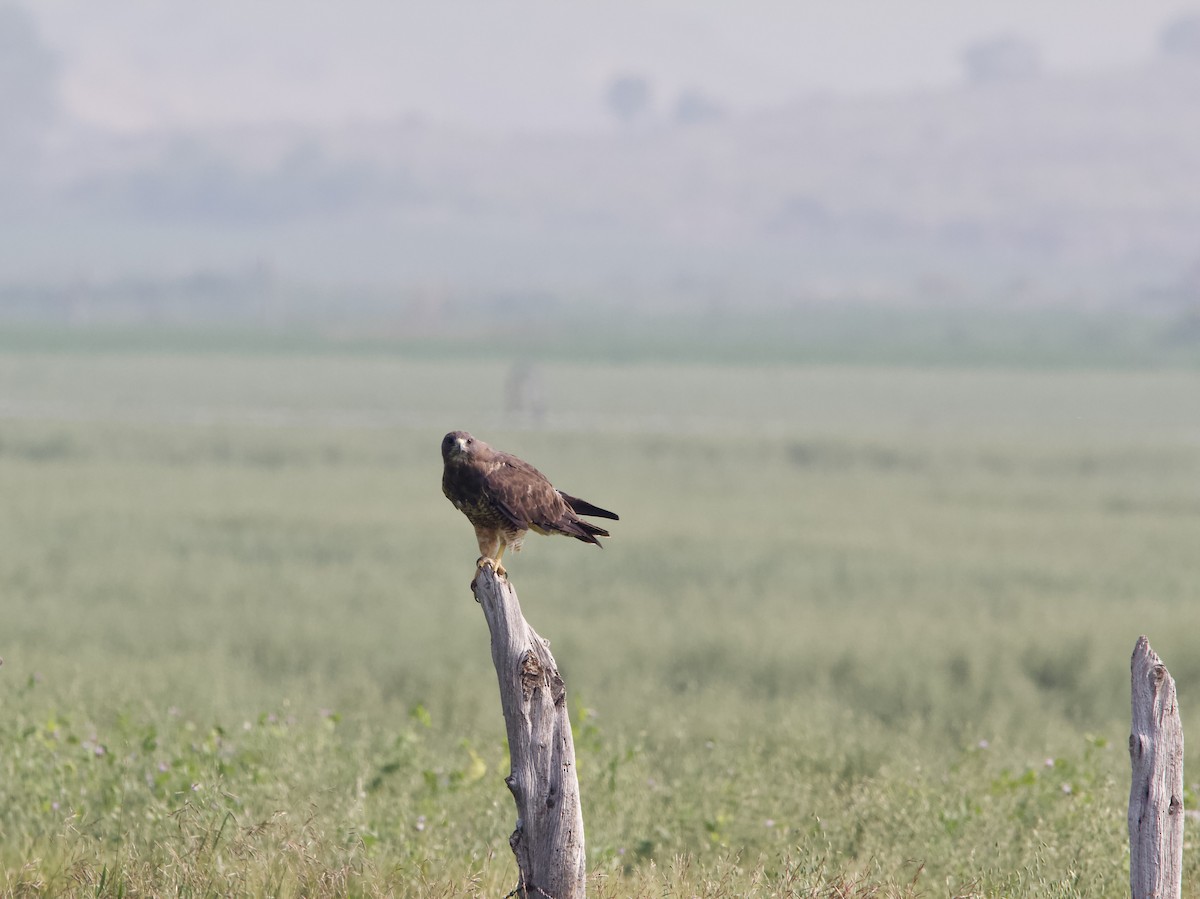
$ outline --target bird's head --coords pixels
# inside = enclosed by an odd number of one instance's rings
[[[463,459],[473,454],[487,445],[477,441],[469,432],[459,430],[447,433],[442,442],[442,454],[444,462],[449,462]]]

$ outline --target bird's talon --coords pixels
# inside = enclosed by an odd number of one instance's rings
[[[479,572],[489,567],[498,576],[507,578],[507,571],[498,560],[487,556],[482,556],[477,559],[476,565]]]

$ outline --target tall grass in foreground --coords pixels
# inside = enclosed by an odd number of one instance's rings
[[[1200,697],[1200,671],[1190,638],[1200,621],[1200,449],[1184,409],[1200,384],[1189,374],[959,373],[947,380],[905,371],[702,370],[651,377],[629,403],[630,370],[564,367],[551,381],[577,398],[562,428],[540,432],[478,429],[491,443],[523,453],[559,482],[622,514],[603,553],[568,541],[532,540],[510,569],[528,619],[552,640],[571,698],[593,892],[597,896],[1124,896],[1128,657],[1138,633],[1148,632],[1178,681],[1186,728]],[[36,355],[0,363],[42,406],[64,389],[55,414],[9,418],[0,435],[0,891],[5,895],[505,895],[514,885],[505,751],[485,624],[467,588],[476,549],[468,526],[440,495],[437,444],[443,432],[483,416],[472,380],[504,373],[444,363],[333,359],[316,376],[305,359],[224,359],[210,383],[196,359],[112,357],[89,370]],[[431,392],[395,395],[396,408],[371,426],[389,388],[420,380]],[[76,407],[66,386],[84,380],[92,400]],[[1197,853],[1187,846],[1185,883],[1197,883]],[[749,399],[706,427],[735,392]],[[364,404],[347,418],[343,398]]]
[[[267,714],[236,727],[197,723],[175,710],[131,716],[94,729],[55,717],[35,722],[16,702],[16,715],[0,735],[6,758],[4,889],[10,894],[185,895],[504,895],[516,874],[506,844],[513,811],[502,786],[505,748],[495,739],[477,744],[437,727],[422,708],[376,733],[326,712],[296,716]],[[937,754],[937,766],[921,764],[913,740],[890,750],[849,725],[836,745],[826,744],[802,721],[787,721],[695,745],[690,735],[627,745],[601,731],[580,713],[579,761],[588,825],[590,867],[598,895],[669,895],[676,887],[694,895],[836,895],[845,883],[857,885],[846,895],[994,895],[996,891],[1065,896],[1117,895],[1128,875],[1122,852],[1122,758],[1097,738],[1075,753],[1018,769],[1006,768],[981,747]]]

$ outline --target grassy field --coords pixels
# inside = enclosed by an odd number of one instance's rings
[[[1118,896],[1127,895],[1128,661],[1136,636],[1146,632],[1178,681],[1185,729],[1200,710],[1200,551],[1200,373],[1187,369],[663,363],[548,358],[540,368],[548,412],[539,425],[503,414],[502,388],[511,360],[302,347],[261,353],[250,344],[164,353],[69,342],[0,354],[0,895],[504,896],[515,883],[504,736],[485,623],[468,590],[476,550],[469,524],[440,496],[440,435],[460,426],[532,460],[563,487],[622,514],[604,550],[532,537],[509,569],[529,621],[551,640],[571,697],[593,896]],[[1185,895],[1199,896],[1200,853],[1186,844]]]

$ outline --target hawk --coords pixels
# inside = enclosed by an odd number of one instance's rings
[[[600,546],[598,538],[611,536],[608,531],[579,517],[583,515],[619,520],[616,514],[557,490],[545,476],[530,464],[510,454],[498,451],[464,431],[453,431],[445,435],[441,449],[444,463],[443,492],[474,526],[481,555],[477,562],[479,569],[490,564],[499,575],[506,575],[501,559],[507,547],[518,553],[529,530],[545,535],[560,534]]]

